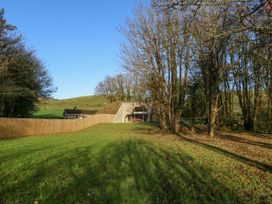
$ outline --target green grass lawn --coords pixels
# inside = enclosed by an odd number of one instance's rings
[[[63,113],[64,109],[40,109],[39,111],[33,114],[33,117],[36,118],[41,118],[48,119],[46,118],[53,119],[62,119],[63,117]]]
[[[270,164],[262,164],[249,156],[247,157],[237,151],[233,152],[226,147],[202,142],[192,139],[180,138],[165,134],[161,134],[155,126],[141,124],[101,124],[79,132],[50,136],[28,137],[9,140],[0,140],[0,203],[32,203],[36,201],[43,203],[185,203],[272,203],[272,170]],[[264,149],[269,160],[272,154],[271,146],[265,146]]]
[[[96,95],[92,96],[85,96],[67,99],[63,99],[61,100],[56,99],[48,101],[46,101],[40,105],[43,107],[49,109],[60,109],[67,108],[71,109],[75,107],[76,105],[78,109],[96,110],[102,107],[107,104],[108,104],[108,102],[105,97],[104,97],[100,95]]]

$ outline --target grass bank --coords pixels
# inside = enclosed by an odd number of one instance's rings
[[[210,140],[203,141],[196,138],[178,137],[161,134],[157,127],[141,124],[101,124],[76,133],[37,137],[31,137],[9,140],[0,140],[0,203],[32,203],[36,201],[43,203],[249,203],[272,203],[272,186],[271,159],[272,155],[271,138],[265,140],[266,145],[256,142],[248,142],[249,152],[256,152],[254,155],[248,154],[244,155],[242,147],[234,152],[231,146]],[[257,152],[266,152],[265,159],[258,160],[261,154]],[[228,141],[239,146],[239,141]],[[252,140],[251,135],[247,140]]]
[[[85,96],[67,99],[57,100],[59,99],[54,99],[41,101],[40,105],[39,106],[39,110],[35,113],[34,113],[32,117],[36,118],[40,118],[59,119],[63,118],[63,113],[64,109],[72,109],[75,107],[79,108],[77,109],[88,110],[95,110],[99,112],[97,113],[115,114],[120,106],[121,102],[116,102],[110,103],[110,102],[105,96],[99,95],[95,95],[91,96]]]

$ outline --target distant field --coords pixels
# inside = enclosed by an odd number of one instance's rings
[[[32,116],[35,118],[46,118],[55,119],[59,119],[63,118],[63,109],[44,109],[42,108]]]
[[[58,118],[63,118],[63,110],[66,109],[72,109],[76,106],[78,109],[91,110],[96,110],[102,112],[103,112],[103,109],[110,105],[109,101],[103,96],[97,95],[99,96],[86,96],[68,99],[58,100],[56,99],[44,101],[40,104],[40,108],[39,111],[33,114],[33,117],[40,118],[53,118],[51,119]]]
[[[74,133],[46,136],[29,137],[10,140],[0,140],[0,203],[53,203],[187,203],[272,203],[272,138],[268,135],[222,135],[221,139],[200,137],[179,137],[162,133],[155,126],[142,124],[100,124],[88,129]]]

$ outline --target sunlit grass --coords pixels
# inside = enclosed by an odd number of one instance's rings
[[[65,110],[61,109],[40,109],[39,111],[33,114],[33,117],[36,118],[43,118],[47,119],[45,118],[54,119],[62,119],[63,117],[63,111]]]
[[[72,109],[76,107],[79,109],[88,110],[96,110],[102,112],[99,110],[102,110],[105,106],[109,104],[109,102],[106,98],[106,97],[100,95],[97,95],[93,96],[86,96],[60,100],[55,99],[42,101],[39,105],[39,109],[35,114],[34,112],[33,117],[38,118],[43,118],[56,119],[63,118],[63,113],[64,109]]]
[[[0,203],[32,203],[36,201],[43,203],[221,203],[272,202],[272,179],[271,172],[261,170],[256,166],[247,164],[237,157],[229,157],[227,152],[221,153],[203,145],[180,139],[176,140],[174,136],[164,135],[153,125],[135,124],[103,124],[75,133],[50,136],[30,137],[11,140],[0,140]]]

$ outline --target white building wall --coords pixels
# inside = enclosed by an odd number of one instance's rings
[[[126,116],[131,114],[132,113],[134,108],[137,107],[141,106],[142,104],[137,102],[133,102],[129,103],[127,102],[125,103],[126,102],[122,103],[116,115],[115,116],[114,122],[117,123],[123,123],[127,122],[126,120]]]

